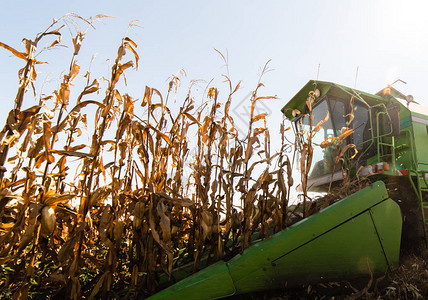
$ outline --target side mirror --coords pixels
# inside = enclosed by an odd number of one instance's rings
[[[398,136],[400,133],[400,105],[397,103],[391,103],[387,108],[387,112],[389,116],[389,119],[386,119],[385,126],[386,128],[391,127],[392,131],[392,136]]]

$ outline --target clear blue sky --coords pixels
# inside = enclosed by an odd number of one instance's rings
[[[277,94],[280,99],[267,104],[274,123],[281,121],[280,109],[309,79],[315,79],[320,64],[319,79],[354,87],[357,67],[359,68],[356,88],[368,92],[376,92],[398,78],[407,81],[407,85],[399,83],[395,86],[405,94],[413,94],[416,101],[428,106],[428,99],[425,94],[428,66],[428,19],[426,13],[428,5],[426,1],[346,1],[340,0],[310,1],[103,1],[20,1],[0,0],[0,41],[22,50],[21,39],[25,37],[32,38],[50,24],[51,20],[72,12],[87,18],[101,13],[115,17],[96,24],[97,30],[89,30],[78,59],[84,71],[93,53],[98,53],[93,69],[95,76],[108,76],[110,63],[105,60],[115,58],[117,47],[131,20],[139,19],[142,27],[131,30],[130,35],[137,44],[141,59],[139,71],[129,75],[127,92],[137,99],[142,97],[145,85],[155,87],[165,94],[167,86],[167,78],[183,67],[187,73],[187,78],[183,83],[184,89],[191,79],[202,79],[207,82],[214,78],[213,84],[221,85],[221,74],[225,72],[222,60],[213,48],[228,54],[230,74],[235,83],[242,79],[242,88],[236,97],[238,104],[256,84],[261,69],[266,61],[271,59],[270,67],[274,70],[268,73],[263,80],[266,85],[263,94]],[[18,84],[17,71],[24,63],[5,50],[0,48],[0,102],[3,108],[0,117],[4,119],[8,110],[12,108]],[[58,49],[45,54],[41,59],[50,61],[49,67],[40,67],[38,94],[41,90],[41,84],[49,72],[53,72],[43,90],[56,89],[60,72],[68,67],[70,56],[66,49]],[[69,46],[70,35],[65,29],[64,39]],[[34,104],[31,96],[23,105],[28,107]]]

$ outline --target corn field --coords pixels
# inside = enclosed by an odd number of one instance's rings
[[[275,101],[275,96],[259,96],[264,83],[259,82],[250,96],[251,111],[246,137],[240,137],[229,112],[234,93],[241,87],[225,75],[228,91],[222,98],[217,87],[208,87],[203,106],[196,107],[190,89],[179,109],[170,110],[168,102],[179,88],[180,78],[173,75],[166,95],[147,85],[143,97],[139,100],[123,91],[125,74],[138,66],[137,44],[127,35],[122,39],[108,78],[92,78],[91,73],[80,70],[77,59],[86,31],[77,31],[71,42],[74,50],[69,65],[57,89],[50,94],[31,99],[28,95],[36,83],[37,75],[39,43],[53,37],[48,49],[60,46],[64,20],[74,19],[92,27],[95,19],[85,20],[73,14],[54,21],[49,28],[32,39],[24,39],[25,48],[22,52],[0,42],[0,46],[21,60],[24,66],[19,71],[19,86],[14,103],[1,133],[0,176],[0,259],[2,296],[17,299],[52,297],[81,298],[106,298],[146,296],[155,293],[161,276],[171,278],[177,266],[189,264],[193,272],[220,259],[227,259],[243,251],[254,238],[264,238],[287,227],[290,189],[293,185],[292,162],[293,145],[287,141],[285,124],[281,124],[282,147],[280,152],[272,154],[270,147],[270,132],[266,124],[266,114],[254,114],[257,101]],[[76,92],[73,83],[80,75],[86,79],[86,87]]]

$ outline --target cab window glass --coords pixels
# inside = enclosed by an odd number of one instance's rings
[[[358,150],[364,149],[364,142],[369,140],[370,136],[370,128],[369,115],[367,107],[363,103],[356,101],[352,108],[354,116],[352,127],[354,129],[354,133],[352,134],[353,144],[355,144]]]
[[[340,135],[340,130],[348,125],[347,118],[346,106],[344,102],[340,100],[336,99],[329,99],[330,108],[333,127],[335,130],[335,135],[336,137]]]

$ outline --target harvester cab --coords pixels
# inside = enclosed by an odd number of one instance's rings
[[[300,140],[300,144],[311,143],[313,150],[312,164],[308,176],[308,188],[314,191],[327,191],[332,184],[340,182],[346,175],[364,177],[384,181],[390,189],[398,191],[397,199],[405,216],[412,211],[419,211],[411,218],[419,218],[419,227],[426,240],[428,221],[428,152],[428,109],[416,103],[411,95],[406,96],[390,85],[375,94],[371,94],[333,83],[310,80],[281,110],[294,124],[294,130]],[[404,233],[406,233],[406,224],[403,224]]]

